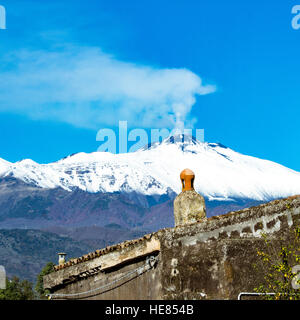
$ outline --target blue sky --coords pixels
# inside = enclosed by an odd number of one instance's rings
[[[278,162],[300,172],[299,153],[300,79],[300,30],[294,30],[291,25],[292,15],[291,10],[299,1],[280,1],[256,0],[249,2],[242,1],[162,0],[116,0],[108,1],[96,0],[56,1],[0,0],[0,5],[5,6],[7,14],[7,29],[0,32],[0,157],[13,162],[26,158],[44,163],[57,160],[75,152],[94,152],[100,144],[96,140],[97,130],[104,128],[116,128],[118,121],[127,120],[129,128],[167,128],[171,130],[179,121],[187,127],[204,128],[206,142],[220,142],[239,152]]]

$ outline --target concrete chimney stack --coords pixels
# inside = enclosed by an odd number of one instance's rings
[[[182,192],[175,198],[174,203],[174,208],[175,226],[194,223],[202,220],[206,218],[206,214],[205,201],[203,197],[194,190],[194,183],[195,175],[193,171],[189,169],[186,169],[181,172],[180,177],[182,184]]]
[[[65,259],[66,253],[58,253],[59,258],[58,262],[60,266],[61,265],[65,263]]]
[[[1,265],[0,266],[0,289],[6,289],[6,274],[5,267]]]

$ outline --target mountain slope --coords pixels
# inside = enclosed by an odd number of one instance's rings
[[[125,240],[138,238],[144,235],[144,232],[138,232],[117,228],[116,230],[117,225],[112,225],[106,228],[96,227],[89,227],[74,229],[73,230],[57,227],[49,228],[49,230],[22,230],[18,229],[6,230],[0,230],[0,265],[4,266],[8,277],[17,276],[22,279],[27,279],[34,283],[36,282],[36,277],[44,266],[50,261],[57,264],[58,260],[57,252],[67,252],[67,259],[81,256],[87,253]]]
[[[141,227],[143,223],[143,217],[149,210],[159,204],[171,199],[172,198],[163,195],[154,197],[146,196],[132,192],[130,193],[89,193],[77,188],[72,193],[61,188],[47,189],[29,185],[18,179],[11,177],[0,178],[0,228],[33,228],[38,229],[53,226],[57,226],[78,227],[95,225],[103,227],[112,223],[120,225],[123,228],[130,228]],[[176,196],[174,193],[172,199]]]
[[[69,192],[78,189],[92,193],[112,193],[116,192],[125,193],[135,192],[147,196],[166,195],[180,192],[181,185],[179,179],[179,174],[186,166],[196,173],[195,189],[208,199],[226,201],[238,199],[248,199],[260,201],[266,201],[300,193],[300,173],[273,162],[241,154],[230,149],[220,144],[208,143],[202,143],[189,136],[178,135],[164,140],[160,143],[155,143],[133,153],[119,154],[96,152],[88,154],[84,153],[79,153],[50,164],[39,164],[29,159],[14,163],[10,163],[4,160],[0,160],[0,177],[14,177],[30,185],[46,189],[61,188]]]
[[[96,249],[95,246],[90,245],[83,242],[76,241],[70,237],[60,236],[56,234],[48,232],[36,230],[0,230],[0,265],[4,265],[8,277],[17,276],[22,279],[27,279],[35,283],[38,274],[47,262],[51,261],[57,265],[57,253],[63,251],[67,252],[69,258],[80,256]]]

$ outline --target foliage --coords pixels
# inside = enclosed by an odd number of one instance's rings
[[[268,295],[262,296],[266,299],[285,300],[300,300],[300,289],[293,289],[292,283],[297,275],[292,269],[296,265],[300,265],[300,228],[299,226],[291,231],[289,244],[287,246],[280,242],[279,250],[273,246],[274,241],[270,241],[265,234],[262,234],[266,245],[266,251],[262,251],[258,250],[257,253],[265,273],[264,279],[265,283],[254,289],[255,292],[264,294],[269,293],[275,293],[272,295]],[[298,280],[296,284],[300,284],[300,280]]]
[[[6,280],[6,289],[1,289],[0,292],[0,300],[33,300],[34,298],[34,292],[32,287],[32,283],[27,280],[25,280],[21,281],[18,277],[14,276],[10,281],[7,277]]]
[[[35,288],[35,289],[38,294],[40,299],[46,299],[46,294],[50,293],[49,292],[49,291],[44,289],[43,286],[43,276],[44,276],[54,271],[54,263],[49,261],[41,271],[37,277],[37,282]]]

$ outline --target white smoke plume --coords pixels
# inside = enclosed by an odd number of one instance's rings
[[[121,61],[103,52],[99,48],[89,47],[75,47],[71,46],[55,51],[30,51],[26,50],[12,53],[0,58],[2,62],[0,82],[0,111],[17,113],[26,115],[34,119],[44,119],[62,121],[78,127],[97,129],[105,125],[110,126],[117,125],[119,120],[127,120],[129,125],[148,128],[169,127],[181,128],[187,121],[194,122],[189,117],[191,110],[195,103],[197,95],[204,95],[215,91],[215,87],[210,85],[204,86],[200,77],[187,69],[163,69]]]

